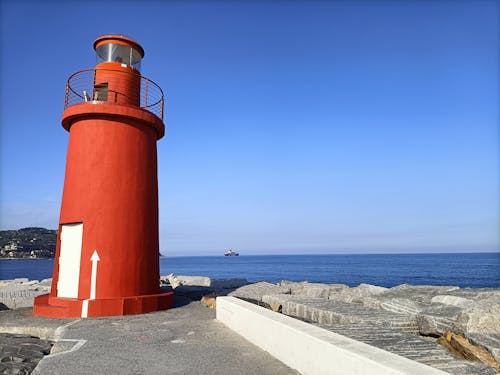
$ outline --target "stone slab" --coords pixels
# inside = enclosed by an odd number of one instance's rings
[[[266,282],[260,282],[248,285],[239,288],[228,294],[231,296],[251,301],[258,302],[262,302],[262,298],[264,295],[273,294],[290,293],[290,288],[287,286],[281,286],[274,284]]]
[[[372,309],[356,303],[348,303],[338,300],[325,300],[321,298],[312,298],[296,295],[287,295],[280,294],[263,296],[262,300],[271,306],[282,305],[281,313],[317,324],[324,328],[332,331],[405,357],[453,374],[495,374],[494,370],[480,363],[475,364],[467,361],[458,359],[444,348],[436,343],[436,339],[419,336],[419,326],[416,320],[421,316],[403,314],[377,309]],[[487,350],[495,350],[495,344],[493,340]]]

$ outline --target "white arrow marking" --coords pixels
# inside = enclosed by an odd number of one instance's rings
[[[92,263],[91,277],[90,300],[94,300],[96,297],[96,290],[97,270],[97,264],[100,260],[96,249],[90,259]]]

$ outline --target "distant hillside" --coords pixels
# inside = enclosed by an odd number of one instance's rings
[[[0,259],[11,258],[29,258],[33,259],[40,258],[54,258],[57,238],[57,231],[43,228],[31,227],[29,228],[23,228],[19,230],[12,230],[0,231]]]

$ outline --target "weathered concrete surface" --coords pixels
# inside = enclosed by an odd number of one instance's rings
[[[306,321],[318,323],[323,325],[352,324],[356,325],[361,323],[396,328],[402,331],[416,333],[419,331],[414,317],[365,307],[360,305],[334,300],[306,297],[298,295],[275,294],[273,295],[264,295],[261,300],[270,306],[281,305],[283,314],[293,316]]]
[[[181,285],[200,286],[209,287],[211,282],[210,277],[196,276],[186,276],[170,274],[165,276],[160,276],[160,282],[165,281],[171,285],[174,289]]]
[[[60,334],[57,351],[41,360],[33,374],[49,375],[72,374],[76,375],[99,374],[204,374],[210,375],[231,374],[282,374],[297,374],[267,353],[259,349],[215,320],[215,311],[198,303],[185,298],[176,298],[176,307],[169,310],[141,315],[133,315],[117,317],[71,320]],[[23,310],[0,311],[0,327],[17,325],[14,321]],[[32,324],[28,315],[21,315],[21,321],[28,326],[39,324],[38,320]],[[48,321],[52,319],[39,318]]]
[[[192,286],[209,287],[215,289],[233,289],[241,287],[248,284],[247,280],[243,278],[231,278],[221,279],[213,278],[202,276],[196,276],[178,275],[170,274],[165,276],[160,276],[160,283],[165,285],[170,284],[174,289],[180,286]]]
[[[492,375],[496,373],[495,370],[481,363],[467,361],[461,358],[456,357],[447,350],[437,344],[435,339],[427,337],[419,336],[397,331],[391,328],[384,328],[379,326],[363,325],[351,325],[321,326],[324,328],[365,343],[388,351],[455,375],[474,375],[478,374],[487,375]]]
[[[343,289],[338,293],[334,293],[330,294],[329,299],[341,300],[347,302],[354,302],[359,301],[367,297],[375,296],[383,293],[387,291],[387,288],[383,287],[366,284],[361,284],[356,287]]]
[[[7,280],[0,280],[0,310],[7,308],[9,309],[13,309],[32,306],[34,298],[39,295],[48,293],[50,291],[51,279],[46,279],[41,281],[35,280],[29,280],[26,278],[17,278],[19,279]]]
[[[452,286],[417,286],[405,284],[390,288],[384,288],[365,284],[352,288],[339,284],[324,284],[283,281],[279,285],[287,289],[281,292],[272,284],[260,284],[258,291],[259,300],[284,314],[324,326],[334,331],[370,344],[457,374],[491,373],[491,368],[457,359],[443,348],[436,344],[436,339],[448,332],[460,334],[479,347],[485,348],[498,361],[500,353],[500,289],[488,288],[475,289]],[[231,295],[238,296],[240,289],[236,289]],[[251,284],[246,289],[252,290]],[[421,348],[415,351],[414,347]]]
[[[5,333],[22,334],[26,334],[48,340],[54,340],[58,339],[64,330],[65,325],[70,324],[76,320],[72,319],[50,319],[33,315],[32,311],[32,307],[26,307],[13,310],[0,311],[0,332]]]
[[[464,333],[489,333],[500,334],[500,293],[496,295],[488,298],[474,301],[476,302],[466,307],[458,314],[457,323],[455,329]]]
[[[262,297],[267,294],[279,294],[283,293],[289,294],[291,289],[287,286],[278,286],[278,285],[266,282],[259,282],[257,283],[251,284],[237,289],[229,294],[231,296],[247,300],[249,301],[262,302]]]
[[[336,294],[348,289],[348,286],[344,284],[326,284],[316,283],[302,282],[296,283],[289,281],[284,280],[279,283],[280,286],[285,287],[290,289],[290,293],[294,295],[301,295],[309,297],[318,298],[328,298],[332,294]]]
[[[445,373],[439,370],[417,362],[363,343],[321,328],[266,309],[230,296],[218,298],[217,319],[229,327],[304,375],[364,374],[377,375],[420,375],[425,374],[440,375]]]

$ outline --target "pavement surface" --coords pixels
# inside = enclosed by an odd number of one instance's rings
[[[50,355],[44,357],[32,373],[45,375],[58,374],[156,374],[252,374],[273,375],[298,374],[264,351],[251,344],[219,322],[215,320],[215,311],[196,301],[176,296],[175,307],[169,310],[147,314],[116,317],[85,319],[50,319],[32,316],[30,309],[21,309],[0,311],[0,332],[10,332],[25,333],[51,339],[55,342]]]

